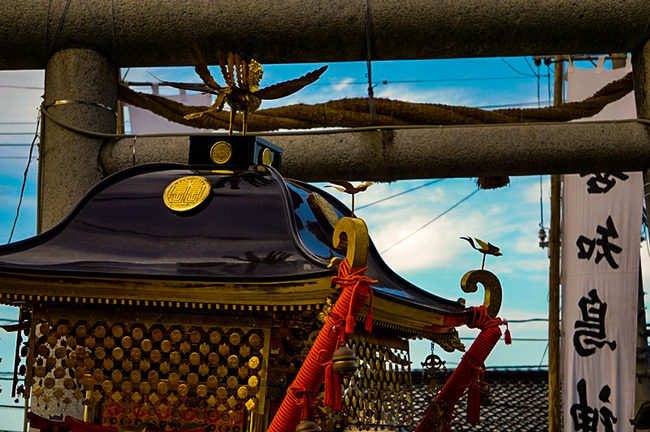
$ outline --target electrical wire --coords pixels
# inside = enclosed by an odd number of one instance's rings
[[[67,0],[65,5],[55,33],[53,36],[49,49],[50,54],[53,54],[54,52],[55,45],[61,33],[65,20],[68,11],[72,0]],[[50,9],[52,1],[49,1],[47,14],[49,18]],[[49,19],[48,20],[45,26],[49,26]]]
[[[412,188],[378,200],[362,206],[356,208],[358,210],[372,206],[386,201],[399,196],[407,194],[414,191],[440,182],[445,179],[436,179],[426,183]]]
[[[379,253],[383,254],[387,252],[399,244],[411,237],[417,233],[442,217],[461,204],[469,199],[474,195],[480,191],[480,189],[477,189],[472,192],[432,219],[414,231]]]
[[[34,133],[30,132],[0,132],[0,136],[30,136]]]
[[[512,341],[529,342],[548,342],[548,338],[514,338],[513,336]],[[472,341],[476,339],[475,337],[461,337],[458,339],[468,341]]]
[[[502,57],[499,57],[507,66],[515,72],[523,76],[528,77],[535,77],[535,75],[531,75],[520,71],[513,66],[509,63]]]
[[[542,354],[539,365],[538,364],[538,369],[539,371],[542,367],[542,364],[547,352],[548,352],[549,345],[548,341],[547,343],[544,351]]]
[[[510,323],[521,323],[540,322],[547,322],[550,320],[547,318],[529,318],[531,319],[526,319],[516,320],[508,319],[507,322]]]
[[[0,147],[26,147],[30,146],[30,144],[24,143],[0,143]]]
[[[548,105],[551,105],[552,103],[551,81],[551,73],[550,66],[546,64],[547,71],[546,78],[547,76],[547,81]]]
[[[528,59],[528,57],[524,57],[525,60],[529,68],[534,75],[538,78],[540,77],[539,71],[536,72],[533,68]]]
[[[16,211],[16,215],[13,224],[7,243],[10,243],[13,237],[18,220],[22,203],[30,165],[32,160],[32,156],[35,144],[39,136],[38,132],[41,118],[40,112],[37,119],[36,127],[36,131],[33,138],[30,149],[29,156],[25,170],[22,184],[20,192],[19,199]]]
[[[543,194],[542,181],[542,177],[540,174],[539,179],[539,228],[542,229],[544,228],[544,203]]]
[[[538,100],[534,102],[522,102],[510,104],[485,105],[475,106],[474,108],[486,109],[497,108],[506,108],[530,106],[539,105],[539,104]]]
[[[366,31],[366,38],[367,56],[366,61],[368,86],[367,90],[369,106],[369,110],[371,115],[371,121],[374,126],[378,123],[377,113],[374,100],[374,90],[372,80],[372,66],[371,53],[372,49],[371,44],[371,30],[370,25],[371,13],[369,0],[366,0],[366,23],[365,27]]]
[[[39,87],[23,86],[5,85],[1,85],[0,83],[0,88],[9,88],[16,89],[35,90],[39,90],[43,91],[44,89],[43,87]]]

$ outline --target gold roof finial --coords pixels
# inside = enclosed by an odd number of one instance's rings
[[[477,238],[472,238],[468,236],[466,237],[459,237],[462,239],[468,241],[473,248],[483,254],[483,260],[481,269],[485,268],[484,267],[486,255],[499,256],[503,256],[499,248],[495,246],[488,242],[483,241]],[[478,247],[475,245],[474,240],[479,245]]]
[[[366,191],[373,183],[371,182],[366,182],[361,184],[357,186],[352,185],[351,183],[343,180],[337,180],[329,182],[333,184],[325,187],[331,187],[351,195],[352,199],[351,213],[351,217],[356,217],[354,216],[355,204],[355,195],[360,192]]]
[[[243,116],[242,125],[242,134],[247,134],[248,115],[260,107],[262,100],[278,99],[292,94],[317,80],[328,67],[324,66],[299,78],[283,82],[260,89],[259,85],[263,75],[263,68],[256,60],[251,60],[250,64],[242,60],[238,54],[217,52],[217,56],[221,72],[226,84],[225,86],[219,85],[212,75],[198,43],[193,43],[191,51],[195,64],[195,70],[204,84],[191,84],[162,81],[166,84],[176,88],[205,92],[217,95],[213,105],[204,110],[186,115],[184,119],[196,119],[208,113],[222,111],[226,103],[231,107],[230,114],[229,134],[232,134],[234,118],[237,112],[242,112]]]

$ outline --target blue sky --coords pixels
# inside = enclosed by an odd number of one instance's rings
[[[481,255],[459,236],[479,237],[500,247],[505,255],[498,258],[489,257],[485,266],[500,278],[503,288],[503,304],[501,316],[513,320],[548,317],[548,253],[537,246],[540,220],[540,196],[543,204],[545,226],[549,225],[549,180],[547,176],[513,177],[510,186],[495,191],[480,191],[441,218],[383,254],[388,265],[411,282],[438,295],[453,299],[464,296],[471,306],[482,303],[483,293],[469,295],[462,292],[459,283],[463,273],[481,266]],[[374,62],[372,72],[376,96],[410,101],[488,107],[511,105],[530,107],[549,105],[548,71],[547,66],[535,67],[531,58],[495,58],[422,61]],[[0,242],[7,243],[16,211],[29,147],[6,146],[6,144],[30,144],[33,138],[43,85],[43,71],[9,71],[0,75],[0,139],[0,181]],[[380,251],[387,249],[458,202],[476,189],[473,179],[447,179],[361,210],[356,213],[368,222],[371,236]],[[365,97],[367,88],[366,63],[333,63],[318,82],[285,99],[262,105],[268,107],[293,103],[314,103],[346,97]],[[507,347],[501,342],[487,361],[487,366],[526,365],[547,365],[545,341],[516,341],[521,338],[546,339],[547,322],[528,323],[513,323],[510,327],[515,343]],[[19,219],[13,241],[35,235],[37,160],[30,168]],[[128,81],[153,81],[152,74],[165,81],[198,81],[192,68],[140,68],[122,71]],[[432,181],[423,179],[373,185],[368,191],[358,196],[357,208]],[[263,65],[265,71],[262,86],[297,77],[321,65]],[[15,336],[0,332],[0,372],[11,370]],[[411,356],[415,368],[431,350],[427,341],[414,341]],[[9,383],[0,380],[0,404],[8,403]],[[437,348],[436,352],[453,367],[459,360],[459,354],[450,355]],[[15,311],[10,308],[1,308],[0,318],[15,318]],[[477,331],[461,330],[461,337],[474,337]],[[10,430],[19,430],[20,423],[1,426]],[[340,193],[339,198],[349,204],[349,198]],[[172,90],[163,88],[163,93],[172,94]],[[644,252],[644,264],[648,262],[648,254]]]

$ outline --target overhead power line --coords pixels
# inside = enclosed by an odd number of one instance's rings
[[[531,342],[548,342],[548,338],[512,338],[512,341]],[[472,341],[476,339],[475,337],[460,337],[460,340],[465,340],[469,341],[470,340]]]
[[[0,147],[30,147],[31,145],[32,144],[24,143],[0,143]]]
[[[389,200],[397,197],[414,191],[431,185],[442,181],[445,179],[437,179],[401,192],[381,199],[359,207],[356,209],[358,210],[372,206]]]
[[[32,155],[34,150],[35,144],[40,135],[38,134],[41,117],[40,113],[37,119],[36,130],[32,141],[26,166],[20,192],[19,199],[16,211],[16,214],[9,237],[7,243],[10,243],[14,234],[17,224],[24,195],[25,188],[32,159]]]
[[[3,136],[14,136],[18,135],[25,136],[32,136],[33,134],[33,132],[0,132],[0,135]]]
[[[408,84],[435,83],[460,82],[483,81],[517,80],[525,79],[529,77],[526,73],[525,76],[495,77],[485,77],[463,78],[434,79],[408,80],[389,80],[373,81],[373,85]],[[311,85],[315,86],[333,86],[356,85],[367,85],[367,81],[352,81],[348,82],[342,81],[344,82],[335,82],[331,83],[325,82],[316,82]]]
[[[411,237],[432,223],[439,219],[464,202],[480,191],[480,189],[477,189],[472,192],[438,215],[417,229],[413,232],[401,239],[386,249],[380,252],[381,254],[385,253],[404,241]]]
[[[0,88],[7,88],[18,89],[35,90],[39,90],[43,91],[44,89],[43,87],[27,86],[4,85],[3,85],[0,85]]]
[[[511,69],[515,72],[523,76],[533,78],[537,78],[537,75],[533,75],[526,73],[522,72],[517,69],[502,57],[499,58]]]

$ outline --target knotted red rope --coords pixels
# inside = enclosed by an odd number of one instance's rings
[[[470,397],[468,401],[468,423],[478,423],[480,404],[480,392],[477,384],[482,379],[484,368],[484,362],[502,335],[499,326],[504,322],[499,318],[491,318],[484,306],[473,308],[473,318],[467,327],[474,328],[479,328],[481,331],[469,349],[464,355],[460,363],[435,400],[432,404],[444,404],[442,419],[435,419],[425,414],[414,432],[436,431],[442,421],[442,430],[446,432],[451,430],[450,424],[453,419],[455,406],[463,393],[469,389]]]
[[[267,432],[284,432],[293,431],[301,420],[301,410],[293,396],[294,392],[317,392],[324,379],[328,362],[324,363],[320,358],[324,352],[330,360],[333,353],[345,339],[347,335],[353,332],[356,319],[367,299],[373,293],[370,284],[377,282],[365,277],[366,267],[353,271],[346,258],[340,265],[338,275],[332,278],[333,282],[339,285],[342,289],[341,295],[328,315],[322,328],[315,342],[292,384],[288,388],[287,393],[269,427]],[[370,310],[366,318],[366,327],[372,320],[372,315]],[[340,390],[338,403],[334,401],[334,406],[340,403]],[[332,379],[332,386],[336,385]],[[326,400],[328,395],[326,389]]]

